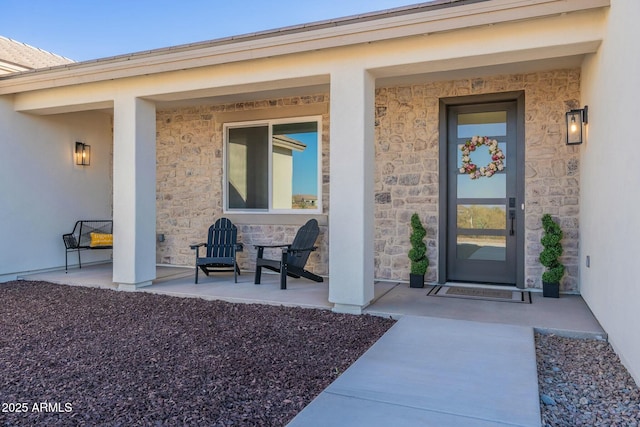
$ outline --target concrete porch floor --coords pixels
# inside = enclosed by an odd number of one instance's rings
[[[422,289],[409,288],[408,284],[378,281],[374,285],[374,301],[363,311],[368,314],[399,319],[404,315],[433,317],[532,327],[536,330],[574,337],[606,338],[606,334],[593,315],[580,295],[562,295],[558,299],[542,297],[541,293],[532,292],[532,304],[501,302],[427,296],[428,286]],[[142,288],[138,291],[182,297],[194,297],[212,300],[222,300],[230,302],[294,306],[323,309],[331,309],[333,305],[328,301],[329,289],[329,279],[320,284],[303,279],[288,279],[288,290],[279,289],[279,277],[274,274],[263,274],[261,285],[253,285],[253,272],[243,272],[238,278],[238,283],[234,283],[232,273],[219,273],[208,276],[200,275],[199,285],[194,283],[194,269],[186,267],[158,266],[156,272],[157,277],[150,286]],[[68,273],[60,270],[25,275],[18,278],[28,280],[40,280],[63,284],[94,287],[117,290],[117,285],[112,282],[112,265],[108,263],[70,269]]]

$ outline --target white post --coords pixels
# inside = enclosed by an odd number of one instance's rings
[[[113,281],[118,284],[120,290],[130,290],[149,285],[156,276],[156,245],[155,241],[156,213],[156,117],[155,104],[135,97],[123,97],[115,100],[114,107],[113,199],[114,239],[113,262]]]
[[[329,217],[330,250],[329,257],[330,276],[329,301],[334,303],[334,311],[358,314],[372,301],[374,294],[374,164],[375,157],[374,136],[374,114],[375,80],[366,70],[355,64],[343,64],[331,74],[330,109],[331,116],[330,133],[330,191],[331,207]]]

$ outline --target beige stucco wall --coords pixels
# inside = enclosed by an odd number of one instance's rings
[[[604,41],[598,53],[587,58],[582,73],[583,102],[589,106],[589,131],[588,140],[581,150],[581,160],[587,173],[582,174],[581,223],[584,231],[581,235],[581,294],[608,334],[609,340],[636,381],[640,385],[640,341],[637,326],[640,322],[640,280],[635,268],[640,250],[640,227],[638,223],[640,208],[639,179],[636,154],[640,141],[637,128],[638,114],[640,55],[632,54],[629,47],[629,40],[638,40],[640,36],[638,21],[640,14],[640,1],[612,0]],[[590,257],[590,267],[586,265],[586,256]]]
[[[14,112],[11,97],[0,96],[0,128],[2,132],[2,154],[0,158],[0,221],[2,225],[0,235],[0,282],[15,279],[18,274],[28,271],[65,267],[65,249],[62,240],[62,234],[71,232],[76,221],[80,219],[109,219],[112,214],[111,158],[113,137],[110,115],[98,112],[83,112],[42,117]],[[74,153],[76,140],[91,145],[91,166],[75,166]],[[110,259],[111,251],[86,251],[82,253],[82,264]],[[69,254],[69,265],[77,265],[77,254]]]
[[[426,239],[430,261],[427,278],[432,283],[438,278],[438,214],[439,98],[525,90],[525,181],[526,214],[525,281],[526,287],[540,287],[542,268],[537,259],[540,252],[541,214],[549,213],[559,220],[565,234],[563,261],[568,268],[562,284],[563,291],[578,291],[579,183],[579,147],[565,146],[564,112],[579,105],[580,91],[580,71],[576,69],[466,79],[378,89],[376,102],[376,278],[408,281],[409,263],[406,255],[409,247],[409,218],[414,211],[419,213],[427,231]]]
[[[565,146],[564,111],[579,104],[579,70],[574,69],[429,83],[418,85],[381,88],[376,91],[375,258],[375,278],[391,280],[408,280],[409,219],[412,212],[419,212],[426,226],[430,260],[427,281],[437,281],[438,249],[438,142],[439,98],[525,90],[526,157],[526,249],[525,283],[529,287],[539,287],[542,269],[537,259],[540,250],[541,216],[547,212],[559,219],[565,233],[563,260],[568,269],[563,282],[563,291],[578,291],[579,147]],[[157,232],[165,235],[165,241],[157,244],[157,259],[160,263],[192,265],[194,255],[189,245],[203,240],[210,224],[222,215],[223,161],[223,123],[239,112],[245,121],[255,117],[280,116],[285,108],[294,105],[326,105],[329,96],[321,94],[311,97],[297,97],[213,106],[157,110]],[[252,244],[278,243],[292,240],[299,224],[263,219],[257,225],[237,214],[232,216],[239,228],[240,238],[247,249],[240,257],[242,269],[253,270],[256,256]],[[322,226],[318,252],[310,258],[310,269],[320,274],[329,274],[327,226]],[[328,135],[329,114],[323,114],[323,214],[329,215],[328,159],[329,147]]]
[[[292,97],[268,100],[220,105],[157,110],[157,233],[165,235],[165,241],[157,243],[157,261],[164,264],[191,265],[195,262],[194,253],[188,246],[206,240],[208,226],[223,215],[223,126],[225,122],[254,120],[268,118],[297,117],[312,115],[322,111],[322,124],[323,186],[322,190],[323,216],[327,215],[329,210],[328,161],[328,95],[319,94],[314,96]],[[275,244],[290,243],[301,224],[313,215],[304,214],[296,215],[245,215],[236,213],[227,215],[239,228],[239,239],[246,249],[238,256],[242,270],[254,271],[256,254],[253,244]],[[307,266],[309,270],[322,275],[328,275],[328,238],[326,220],[320,225],[321,233],[317,242],[319,249],[310,256]],[[264,256],[279,258],[277,250],[273,249]]]

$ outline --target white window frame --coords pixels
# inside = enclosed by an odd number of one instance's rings
[[[228,214],[269,214],[267,215],[280,214],[313,215],[322,214],[322,188],[323,184],[322,177],[322,116],[318,115],[314,116],[307,116],[279,119],[273,119],[223,123],[223,213]],[[276,209],[272,208],[273,200],[273,127],[280,124],[299,123],[302,122],[317,122],[317,200],[315,209]],[[268,172],[269,176],[268,195],[268,209],[229,209],[228,204],[228,191],[229,186],[228,179],[228,143],[229,129],[247,127],[257,127],[260,126],[268,126],[268,139],[269,143],[268,152]]]

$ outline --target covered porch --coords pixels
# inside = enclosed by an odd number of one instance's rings
[[[526,138],[519,138],[523,154],[525,141],[527,157],[509,170],[527,170],[527,194],[520,195],[517,225],[529,227],[518,234],[517,282],[524,287],[538,287],[541,268],[537,264],[538,217],[546,210],[563,217],[570,238],[564,291],[578,292],[578,148],[565,148],[561,125],[567,105],[580,106],[580,68],[585,57],[597,51],[606,0],[587,5],[556,3],[553,10],[543,3],[513,7],[495,3],[491,14],[467,4],[454,9],[455,17],[441,14],[452,10],[408,10],[399,15],[376,15],[381,26],[341,23],[336,32],[318,25],[299,33],[240,38],[232,43],[219,41],[105,61],[101,65],[87,64],[6,80],[0,93],[8,96],[7,109],[33,123],[62,129],[50,151],[68,145],[67,132],[93,144],[95,158],[90,168],[73,165],[69,153],[59,162],[65,166],[63,178],[42,180],[63,188],[70,182],[81,182],[80,192],[64,201],[75,208],[34,229],[24,242],[36,242],[40,233],[49,236],[43,265],[12,258],[10,274],[60,266],[59,230],[81,217],[113,217],[114,226],[112,281],[135,290],[157,282],[155,264],[190,265],[192,255],[188,245],[199,240],[214,218],[226,215],[240,227],[246,247],[273,238],[276,227],[296,228],[307,216],[276,211],[233,213],[228,204],[225,126],[234,123],[317,117],[319,143],[318,217],[322,230],[318,254],[310,269],[321,275],[331,275],[327,303],[337,312],[358,313],[375,306],[380,297],[373,284],[377,279],[398,283],[408,277],[408,217],[418,211],[426,223],[430,265],[427,282],[444,282],[444,226],[445,185],[442,134],[441,100],[526,91],[527,103],[521,112],[527,128]],[[96,137],[81,127],[85,115],[99,123]],[[247,254],[240,267],[251,271],[253,257]],[[563,37],[566,26],[576,29],[571,39]],[[37,135],[20,135],[19,140],[37,140]],[[484,24],[470,25],[480,15]],[[450,37],[452,30],[459,30],[459,37]],[[49,123],[51,115],[63,123]]]
[[[372,303],[363,310],[364,314],[400,319],[404,315],[432,317],[532,327],[537,331],[572,337],[606,339],[606,334],[580,295],[564,295],[560,298],[543,298],[541,293],[532,291],[532,304],[450,298],[442,298],[427,296],[429,288],[410,288],[407,283],[388,281],[376,281],[373,285],[375,295]],[[245,271],[238,277],[238,283],[234,283],[232,274],[219,274],[203,278],[198,285],[194,284],[194,269],[189,267],[156,266],[156,279],[149,285],[134,292],[147,292],[177,297],[206,299],[240,303],[278,305],[330,310],[334,307],[329,301],[330,278],[319,284],[302,279],[289,279],[287,290],[280,290],[278,274],[264,274],[261,286],[253,284],[253,272]],[[45,281],[64,285],[96,287],[117,291],[118,285],[112,280],[112,264],[104,263],[69,270],[67,274],[62,270],[22,275],[19,280]]]

